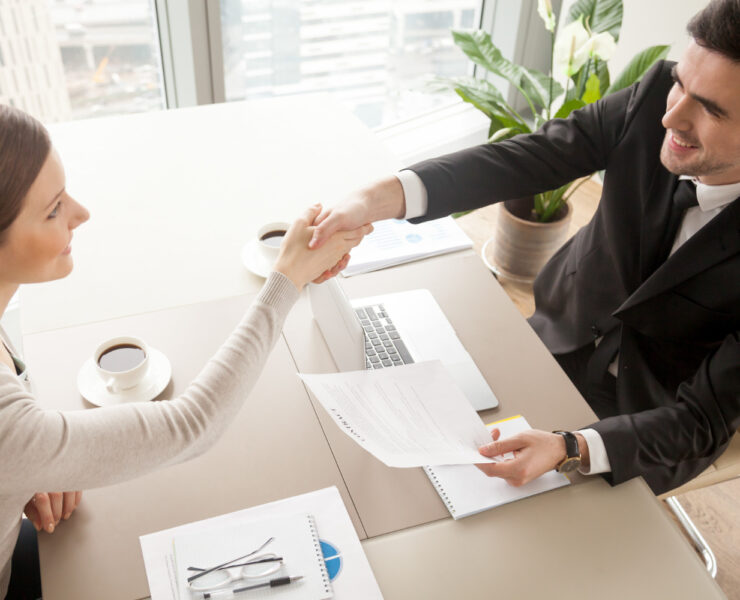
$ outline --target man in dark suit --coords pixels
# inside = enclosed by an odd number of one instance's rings
[[[720,455],[740,423],[740,0],[714,0],[688,24],[693,40],[677,65],[665,61],[655,65],[639,83],[573,113],[569,119],[551,121],[536,133],[476,147],[417,164],[359,192],[319,217],[313,246],[335,230],[390,217],[428,219],[552,189],[601,169],[606,171],[601,202],[592,220],[555,254],[534,284],[536,310],[529,322],[601,419],[576,433],[531,431],[480,449],[488,457],[515,450],[515,460],[481,466],[484,471],[519,486],[553,468],[603,474],[613,485],[641,474],[656,493],[666,492],[697,475]]]

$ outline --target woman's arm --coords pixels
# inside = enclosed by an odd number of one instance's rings
[[[298,290],[336,262],[361,240],[364,230],[339,234],[319,250],[307,249],[313,230],[311,224],[320,208],[314,207],[293,225],[287,235],[277,265],[286,273],[273,272],[237,327],[181,396],[171,401],[131,404],[98,409],[65,412],[42,410],[32,396],[25,391],[8,368],[0,369],[0,491],[31,495],[40,490],[65,490],[98,487],[138,476],[159,467],[194,457],[212,445],[228,426],[248,395],[280,334],[285,318],[298,296]]]

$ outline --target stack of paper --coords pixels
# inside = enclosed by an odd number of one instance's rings
[[[177,576],[180,598],[203,598],[204,594],[198,591],[198,582],[194,582],[195,590],[188,586],[188,578],[198,573],[188,568],[208,569],[228,562],[243,563],[238,558],[263,547],[253,557],[264,558],[274,554],[282,559],[282,563],[264,563],[253,566],[252,578],[238,579],[244,575],[243,567],[237,567],[227,570],[227,576],[219,572],[215,575],[228,581],[229,576],[235,577],[233,583],[213,589],[224,590],[262,583],[271,579],[300,576],[300,580],[294,583],[265,590],[273,600],[328,600],[333,594],[321,551],[317,529],[312,516],[304,513],[257,521],[229,525],[202,531],[177,534],[173,541]],[[250,596],[257,597],[262,595],[255,591]],[[270,572],[264,576],[255,576]],[[264,546],[267,540],[272,540]]]
[[[245,550],[240,554],[236,547],[222,549],[225,560],[248,553],[270,536],[277,538],[262,553],[279,551],[286,559],[285,563],[291,575],[305,575],[309,573],[308,563],[296,554],[295,549],[278,546],[279,538],[288,536],[287,530],[298,535],[317,536],[324,563],[320,571],[329,578],[333,599],[382,600],[382,596],[338,490],[332,487],[142,536],[140,540],[152,600],[191,600],[192,594],[182,595],[182,569],[191,566],[203,567],[202,563],[218,561],[218,557],[208,557],[200,553],[212,551],[214,541],[219,545],[233,544],[242,535],[254,537],[245,542]],[[286,593],[290,590],[290,597],[300,598],[309,588],[302,581],[283,588]],[[319,581],[318,592],[311,598],[324,598],[326,593]],[[277,598],[276,592],[281,588],[269,588],[267,596]],[[262,597],[258,592],[246,592],[249,598]],[[315,545],[310,545],[311,551],[315,557]],[[313,532],[307,525],[313,522]]]
[[[404,220],[391,219],[374,223],[374,231],[366,237],[352,252],[349,264],[343,273],[347,277],[429,257],[472,247],[473,243],[450,216],[416,225],[411,224]]]
[[[488,477],[473,465],[457,465],[453,466],[425,466],[426,472],[454,519],[459,519],[501,505],[567,485],[570,483],[566,476],[555,471],[551,471],[520,487],[513,487],[500,478]],[[501,432],[501,440],[531,428],[524,417],[517,416],[487,425],[489,430],[497,427]]]

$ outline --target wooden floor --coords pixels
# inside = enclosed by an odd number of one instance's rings
[[[730,600],[740,600],[740,478],[699,490],[688,492],[677,497],[715,554],[718,565],[717,582]],[[479,254],[485,242],[493,235],[500,206],[490,206],[475,211],[460,218],[458,222],[474,242],[474,248]],[[588,181],[578,189],[571,201],[573,216],[570,227],[570,235],[589,222],[599,201],[601,185],[594,181]],[[527,317],[533,313],[534,305],[531,286],[501,280],[502,286],[523,315]]]

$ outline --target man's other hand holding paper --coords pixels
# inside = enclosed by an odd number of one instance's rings
[[[496,427],[490,432],[494,441],[479,448],[480,454],[488,458],[513,453],[513,459],[500,462],[477,464],[478,468],[487,475],[505,479],[509,484],[518,487],[526,484],[547,472],[556,468],[567,456],[564,438],[560,435],[539,430],[528,430],[499,441],[501,431]],[[581,454],[581,468],[587,472],[590,466],[589,459],[588,446],[580,433],[575,433]]]

